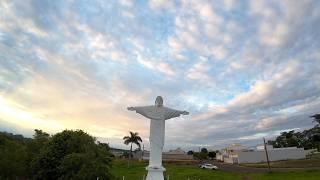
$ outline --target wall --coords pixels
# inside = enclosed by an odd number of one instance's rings
[[[165,153],[162,154],[162,159],[165,160],[191,160],[193,159],[193,155],[181,154]],[[148,160],[150,155],[150,153],[148,152],[144,152],[143,158],[144,160]],[[142,157],[140,153],[138,156],[137,154],[137,158],[141,159],[140,158]]]
[[[166,160],[191,160],[193,159],[193,155],[181,154],[169,154],[163,153],[163,159]]]
[[[269,160],[272,161],[284,160],[291,159],[304,159],[305,157],[305,153],[303,148],[275,148],[277,149],[272,149],[268,150]],[[266,156],[265,151],[261,150],[263,151],[254,151],[242,152],[238,152],[238,163],[251,163],[266,162]]]
[[[317,153],[317,149],[308,149],[310,150],[305,150],[305,154],[307,155],[315,153]]]
[[[223,155],[221,154],[216,154],[216,159],[220,161],[223,161]]]
[[[260,145],[255,148],[258,150],[264,150],[264,145]],[[267,150],[268,150],[271,149],[269,150],[274,149],[272,145],[266,145]]]
[[[238,163],[238,159],[234,157],[224,157],[224,161],[225,163],[236,164]]]
[[[143,151],[135,151],[137,152],[133,152],[133,158],[136,159],[149,159],[149,152],[147,151],[141,152]]]

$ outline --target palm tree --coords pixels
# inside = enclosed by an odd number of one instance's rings
[[[137,145],[139,148],[140,150],[141,144],[140,146],[140,142],[142,142],[142,140],[140,136],[139,137],[138,132],[133,133],[133,132],[130,131],[130,136],[127,136],[123,137],[124,143],[125,144],[127,145],[130,144],[130,156],[128,160],[128,168],[129,166],[129,160],[131,159],[132,155],[132,145],[133,143]]]

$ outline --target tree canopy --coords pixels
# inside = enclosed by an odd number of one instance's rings
[[[142,140],[138,133],[139,132],[131,132],[130,130],[129,134],[130,132],[130,136],[127,136],[123,137],[124,143],[125,144],[127,145],[131,143],[132,144],[130,145],[135,144],[140,148],[141,147],[140,142],[142,142]]]
[[[96,139],[81,130],[65,130],[52,136],[41,130],[36,129],[32,140],[18,136],[11,136],[6,133],[0,133],[0,179],[26,178],[37,179],[95,179],[99,176],[99,179],[109,179],[113,177],[110,173],[111,163],[111,156],[108,144],[97,142],[96,144]]]
[[[310,117],[315,119],[312,121],[318,123],[316,126],[319,126],[320,122],[320,114],[316,114]]]
[[[268,144],[273,145],[273,147],[277,148],[286,147],[303,147],[306,149],[311,149],[316,148],[320,151],[320,129],[319,125],[320,121],[320,114],[316,114],[312,116],[309,116],[313,118],[313,122],[317,122],[319,124],[316,124],[313,128],[305,130],[301,132],[296,132],[293,130],[286,132],[281,132],[279,136],[277,136],[275,140],[268,141]]]
[[[204,153],[208,153],[208,152],[207,148],[201,148],[201,152]]]
[[[141,148],[141,144],[140,144],[142,141],[141,137],[139,136],[138,132],[131,132],[130,130],[129,134],[130,132],[130,136],[125,136],[123,137],[124,143],[124,144],[129,145],[130,143],[130,158],[128,160],[128,168],[130,164],[129,161],[129,160],[132,156],[132,144],[136,144],[140,150]]]

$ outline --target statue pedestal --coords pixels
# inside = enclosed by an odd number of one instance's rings
[[[146,180],[164,180],[164,177],[163,173],[166,169],[164,167],[160,166],[160,167],[155,166],[151,167],[150,166],[146,167],[146,169],[148,172]]]

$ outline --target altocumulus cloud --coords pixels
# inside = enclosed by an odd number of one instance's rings
[[[140,132],[144,140],[148,141],[148,120],[126,111],[127,105],[141,105],[152,104],[156,95],[162,95],[165,99],[165,105],[190,111],[192,115],[167,121],[166,148],[200,146],[213,146],[217,148],[235,142],[251,145],[258,143],[263,136],[272,137],[282,131],[291,129],[302,130],[313,126],[308,116],[319,112],[320,106],[320,1],[235,1],[231,0],[219,1],[173,1],[153,0],[146,2],[126,0],[118,1],[92,1],[88,2],[76,1],[13,1],[5,0],[0,2],[0,129],[20,133],[31,134],[32,129],[39,128],[52,133],[65,129],[82,129],[118,147],[122,146],[122,138],[130,130]]]

